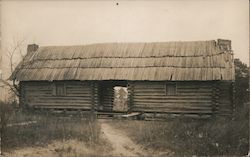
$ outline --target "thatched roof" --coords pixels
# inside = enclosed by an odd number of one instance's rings
[[[108,43],[94,44],[79,46],[50,46],[40,47],[37,51],[27,54],[23,61],[19,65],[10,78],[21,81],[40,80],[117,80],[187,80],[234,80],[234,74],[233,55],[229,49],[219,45],[217,41],[213,41],[174,42],[137,43]]]

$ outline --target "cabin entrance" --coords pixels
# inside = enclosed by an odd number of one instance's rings
[[[127,81],[101,81],[99,85],[99,95],[100,101],[98,109],[99,111],[118,112],[126,112],[128,109],[128,105],[127,101],[128,97],[127,86],[128,85]]]
[[[114,98],[113,107],[113,111],[123,112],[127,112],[128,110],[128,102],[127,104],[128,96],[127,87],[121,86],[115,86],[114,89]]]

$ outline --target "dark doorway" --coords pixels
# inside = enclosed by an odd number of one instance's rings
[[[127,112],[128,110],[128,96],[127,87],[119,86],[115,86],[114,89],[114,98],[113,107],[113,111],[122,112]]]
[[[124,104],[122,105],[125,105],[125,100],[120,100],[120,98],[122,98],[126,97],[127,99],[127,81],[119,81],[115,80],[117,81],[101,81],[99,84],[99,93],[100,101],[99,105],[98,110],[103,111],[114,112],[112,111],[122,112],[126,109],[128,108],[124,106],[124,107],[117,106],[120,102]],[[118,96],[122,93],[122,97]],[[116,93],[119,92],[121,93]],[[127,105],[127,102],[126,103]]]

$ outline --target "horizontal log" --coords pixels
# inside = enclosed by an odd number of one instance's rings
[[[178,88],[177,91],[189,91],[202,92],[210,92],[214,91],[210,88],[203,89],[199,88],[200,89],[195,89],[187,88],[189,89]]]
[[[141,109],[133,108],[132,111],[137,112],[159,112],[174,113],[183,113],[202,114],[202,113],[205,114],[210,114],[214,112],[208,110],[204,111],[200,110],[188,110],[190,111],[184,110],[161,110],[163,109],[158,110],[146,109]]]
[[[39,97],[40,96],[47,97],[52,95],[52,91],[51,93],[25,93],[25,96],[28,97]]]
[[[84,97],[80,97],[70,96],[71,97],[65,96],[48,96],[44,97],[40,96],[41,97],[26,97],[29,98],[36,100],[40,100],[38,99],[43,100],[72,100],[70,101],[79,100],[92,100],[93,98],[88,96]],[[97,99],[97,97],[94,97],[94,99]]]
[[[210,103],[201,103],[203,104],[197,103],[135,103],[134,106],[145,107],[162,107],[160,106],[165,107],[171,106],[169,107],[173,106],[174,107],[184,106],[188,106],[201,107],[199,106],[203,107],[202,106],[206,107],[210,107],[213,105]]]
[[[203,107],[205,106],[201,107],[189,107],[191,106],[187,107],[183,107],[185,106],[179,107],[164,106],[162,107],[141,107],[135,106],[132,108],[137,109],[149,110],[147,109],[154,110],[188,110],[186,111],[191,110],[207,110],[209,111],[213,109],[210,107]]]
[[[115,98],[112,96],[101,96],[101,99],[104,100],[113,100]]]
[[[133,97],[133,101],[142,102],[167,102],[165,103],[170,102],[172,102],[181,103],[179,102],[194,103],[192,102],[197,103],[202,103],[206,102],[209,103],[213,102],[213,99],[209,98],[180,98],[182,97],[178,98],[145,98],[137,97]]]
[[[114,100],[100,100],[102,103],[109,104],[114,102]]]
[[[78,103],[83,103],[87,102],[88,103],[94,101],[94,102],[98,102],[98,99],[88,100],[83,99],[79,100],[73,100],[75,101],[69,100],[60,100],[46,101],[42,100],[44,99],[40,99],[33,102],[46,102],[50,103],[50,102],[54,103],[52,102],[61,103],[65,103],[63,102],[69,103],[73,102]]]
[[[193,109],[208,110],[212,110],[212,106],[141,106],[135,105],[131,108],[135,108],[146,109],[144,110],[149,109],[164,109],[162,110],[167,109],[173,110],[171,109],[175,110],[173,109],[180,110],[178,109],[183,110]]]
[[[44,103],[40,102],[42,103],[31,103],[27,105],[32,106],[57,106],[70,107],[74,106],[75,107],[79,106],[80,107],[92,107],[92,104],[87,104],[81,103],[83,104],[71,103],[72,104],[66,103],[52,103],[46,104],[48,103]]]
[[[160,82],[162,83],[151,83],[145,82],[147,83],[139,84],[133,84],[133,87],[160,87],[165,85],[165,83]]]
[[[40,105],[36,105],[38,106],[34,106],[32,107],[39,108],[50,108],[54,109],[52,108],[59,109],[57,108],[64,109],[86,109],[91,110],[92,108],[91,107],[79,106],[54,106]]]
[[[113,106],[113,104],[109,103],[111,104],[106,103],[105,105],[105,103],[101,103],[102,106]]]
[[[212,94],[212,90],[177,90],[177,94],[182,93],[192,93],[196,94],[199,93],[203,93]],[[166,90],[159,90],[150,89],[146,90],[134,90],[134,93],[166,93]]]
[[[32,106],[36,105],[40,105],[51,106],[86,106],[90,107],[94,105],[93,104],[87,103],[70,103],[72,104],[66,103],[47,103],[41,102],[37,102],[35,103],[31,103],[28,105],[34,105]]]
[[[52,86],[31,86],[33,87],[29,86],[25,86],[24,89],[27,90],[51,90],[52,88]]]
[[[165,86],[163,87],[155,87],[141,88],[133,88],[133,90],[139,90],[137,91],[144,90],[153,90],[151,89],[161,91],[166,89]]]
[[[81,93],[77,94],[68,93],[67,92],[66,97],[92,97],[92,94],[79,94]],[[94,97],[97,97],[99,95],[94,95]]]
[[[188,87],[181,86],[177,86],[177,90],[211,90],[212,88],[212,86],[201,87],[197,86],[197,87],[192,86]],[[166,88],[165,84],[164,86],[157,86],[159,87],[152,86],[138,87],[134,87],[134,90],[147,90],[151,89],[160,90],[165,90]]]
[[[53,90],[52,89],[50,90],[32,90],[29,89],[25,90],[26,94],[32,93],[30,94],[39,94],[48,93],[52,93]],[[72,91],[70,90],[66,90],[66,93],[77,94],[91,94],[92,90],[76,90]],[[97,93],[96,91],[95,93]]]
[[[185,85],[177,84],[177,88],[190,89],[199,89],[199,88],[203,89],[207,89],[208,87],[208,89],[214,87],[211,85],[194,85],[196,84]]]
[[[37,90],[52,89],[54,86],[54,84],[49,84],[51,85],[37,85],[31,86],[27,85],[23,87],[26,89],[35,90]],[[92,86],[87,86],[77,85],[73,86],[65,84],[65,88],[70,89],[68,90],[81,89],[92,89]]]
[[[148,92],[134,92],[136,93],[131,94],[133,93],[128,93],[133,95],[136,96],[166,96],[166,93],[164,92],[159,93],[155,93],[151,92],[152,93]],[[212,96],[212,94],[210,93],[177,93],[177,96],[199,96],[197,95],[202,96]]]
[[[66,91],[69,92],[76,93],[81,92],[85,93],[83,92],[89,92],[94,90],[90,88],[90,89],[83,88],[81,89],[67,89],[66,87]]]
[[[212,100],[157,100],[159,99],[151,100],[147,100],[137,99],[133,98],[134,103],[139,102],[155,103],[188,103],[186,102],[191,103],[212,103]]]
[[[189,95],[187,94],[194,95],[212,95],[212,92],[206,91],[195,91],[197,92],[193,91],[177,91],[177,94],[180,95]]]
[[[52,89],[46,90],[48,89],[44,90],[35,90],[25,89],[23,90],[27,93],[52,93]]]
[[[99,93],[94,91],[89,90],[91,91],[80,91],[76,92],[68,91],[66,89],[66,93],[69,94],[87,94],[85,95],[92,94],[99,95]]]
[[[135,104],[131,105],[134,107],[143,108],[145,107],[146,108],[163,107],[161,108],[174,107],[199,107],[203,108],[201,107],[207,108],[211,108],[212,106],[212,104],[201,104],[203,105],[197,104],[172,104],[168,103],[170,104]]]
[[[87,88],[83,87],[73,87],[75,88],[71,87],[73,88],[65,87],[67,90],[72,91],[82,91],[86,90],[84,91],[88,90],[86,91],[90,90],[94,90],[94,88],[90,87]]]
[[[109,100],[100,100],[100,102],[102,102],[104,104],[113,104],[114,101],[112,100],[107,101]]]
[[[196,82],[198,81],[194,82],[196,81],[182,82],[176,82],[172,81],[164,82],[166,81],[152,82],[145,81],[141,82],[130,82],[129,85],[132,86],[146,86],[144,85],[151,86],[163,85],[167,84],[176,83],[177,85],[184,86],[210,86],[215,84],[211,82]]]
[[[76,85],[70,84],[66,84],[64,85],[68,88],[90,88],[94,87],[94,86],[83,84],[74,84]]]
[[[30,102],[27,104],[40,104],[55,105],[59,105],[57,104],[62,105],[69,105],[69,106],[74,104],[75,105],[84,105],[82,106],[88,105],[92,105],[93,103],[94,102],[81,101],[80,103],[79,101],[77,102],[71,103],[73,102],[59,102],[57,101],[53,102],[49,102],[38,101],[34,102]],[[96,102],[94,103],[96,104],[98,103]]]
[[[99,101],[103,104],[113,104],[113,101]]]
[[[200,95],[192,96],[185,96],[173,95],[157,96],[153,95],[149,96],[142,96],[134,95],[134,99],[153,99],[151,100],[157,99],[161,100],[162,99],[167,100],[171,100],[186,99],[188,100],[192,99],[201,100],[199,99],[206,100],[210,100],[213,98],[210,96],[198,96]]]
[[[113,103],[101,103],[103,102],[99,103],[103,106],[110,107],[114,106],[113,105]]]
[[[49,93],[26,93],[26,96],[28,97],[59,97],[61,96],[56,96],[55,94],[55,96],[51,93],[53,92]],[[65,96],[62,96],[67,98],[70,97],[90,97],[94,96],[96,97],[99,95],[97,94],[92,95],[94,94],[80,94],[82,93],[76,94],[66,93]]]
[[[221,104],[228,104],[229,105],[233,103],[229,100],[218,100],[217,102]]]

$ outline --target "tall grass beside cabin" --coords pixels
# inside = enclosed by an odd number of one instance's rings
[[[248,111],[243,109],[239,112],[234,120],[224,117],[216,117],[208,119],[200,119],[180,118],[170,119],[163,121],[122,121],[114,122],[111,124],[120,129],[120,130],[124,129],[124,133],[126,133],[136,142],[144,147],[144,149],[148,149],[156,151],[168,151],[173,152],[174,156],[190,156],[194,155],[203,156],[225,155],[230,156],[235,155],[240,156],[248,154]]]
[[[5,143],[6,143],[8,139],[7,138],[7,132],[8,134],[7,126],[10,120],[10,116],[11,117],[14,110],[12,106],[14,106],[11,103],[7,102],[0,101],[0,154],[2,154],[2,153],[5,149]]]
[[[6,128],[8,130],[5,135],[6,140],[3,144],[6,151],[9,151],[22,148],[39,146],[44,147],[54,141],[58,141],[62,143],[66,142],[69,140],[75,140],[83,142],[88,146],[92,147],[95,145],[102,144],[104,141],[100,139],[100,127],[94,115],[89,113],[82,114],[75,116],[68,116],[70,115],[62,116],[58,116],[47,113],[35,113],[28,111],[16,111],[10,118],[10,126]]]

